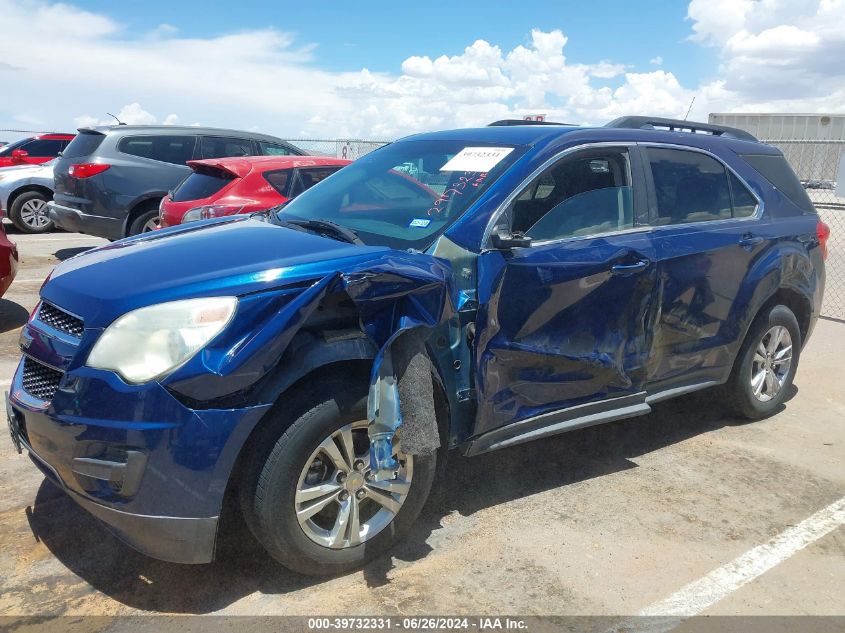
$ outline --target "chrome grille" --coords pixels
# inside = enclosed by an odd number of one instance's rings
[[[47,366],[25,355],[22,379],[22,385],[24,390],[32,396],[41,400],[51,400],[57,389],[63,374],[62,372]]]
[[[49,326],[55,329],[69,334],[76,337],[81,337],[84,330],[84,325],[82,320],[46,302],[42,302],[38,315],[38,319]]]

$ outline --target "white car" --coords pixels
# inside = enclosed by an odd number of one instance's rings
[[[37,165],[22,165],[0,169],[0,212],[4,212],[18,229],[26,233],[44,233],[54,229],[54,224],[47,214],[47,203],[53,199],[53,168],[55,159],[46,163]]]

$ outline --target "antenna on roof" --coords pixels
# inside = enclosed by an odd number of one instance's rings
[[[106,112],[106,114],[112,117],[117,121],[118,125],[126,125],[124,122],[120,121],[118,117],[112,113]]]
[[[694,95],[687,110],[683,120],[685,121],[687,120],[696,97]]]

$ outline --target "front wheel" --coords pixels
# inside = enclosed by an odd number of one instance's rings
[[[736,414],[749,419],[759,419],[774,413],[786,399],[797,369],[801,348],[801,333],[795,314],[785,305],[776,305],[766,313],[759,316],[752,325],[741,348],[726,389],[729,405]]]
[[[245,479],[241,498],[248,524],[267,551],[282,564],[295,571],[310,575],[337,574],[359,567],[384,552],[405,534],[421,511],[429,494],[436,470],[436,455],[407,455],[402,452],[399,432],[394,442],[394,454],[401,465],[396,477],[387,481],[375,481],[369,467],[369,442],[366,417],[366,386],[342,380],[330,380],[312,397],[309,405],[276,440],[270,452]]]

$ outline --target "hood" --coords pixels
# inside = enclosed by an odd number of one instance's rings
[[[40,293],[44,299],[83,318],[87,327],[104,327],[126,311],[152,304],[198,296],[243,295],[322,277],[331,272],[355,266],[390,249],[355,245],[281,227],[247,216],[238,216],[180,226],[121,241],[83,253],[58,265]]]

